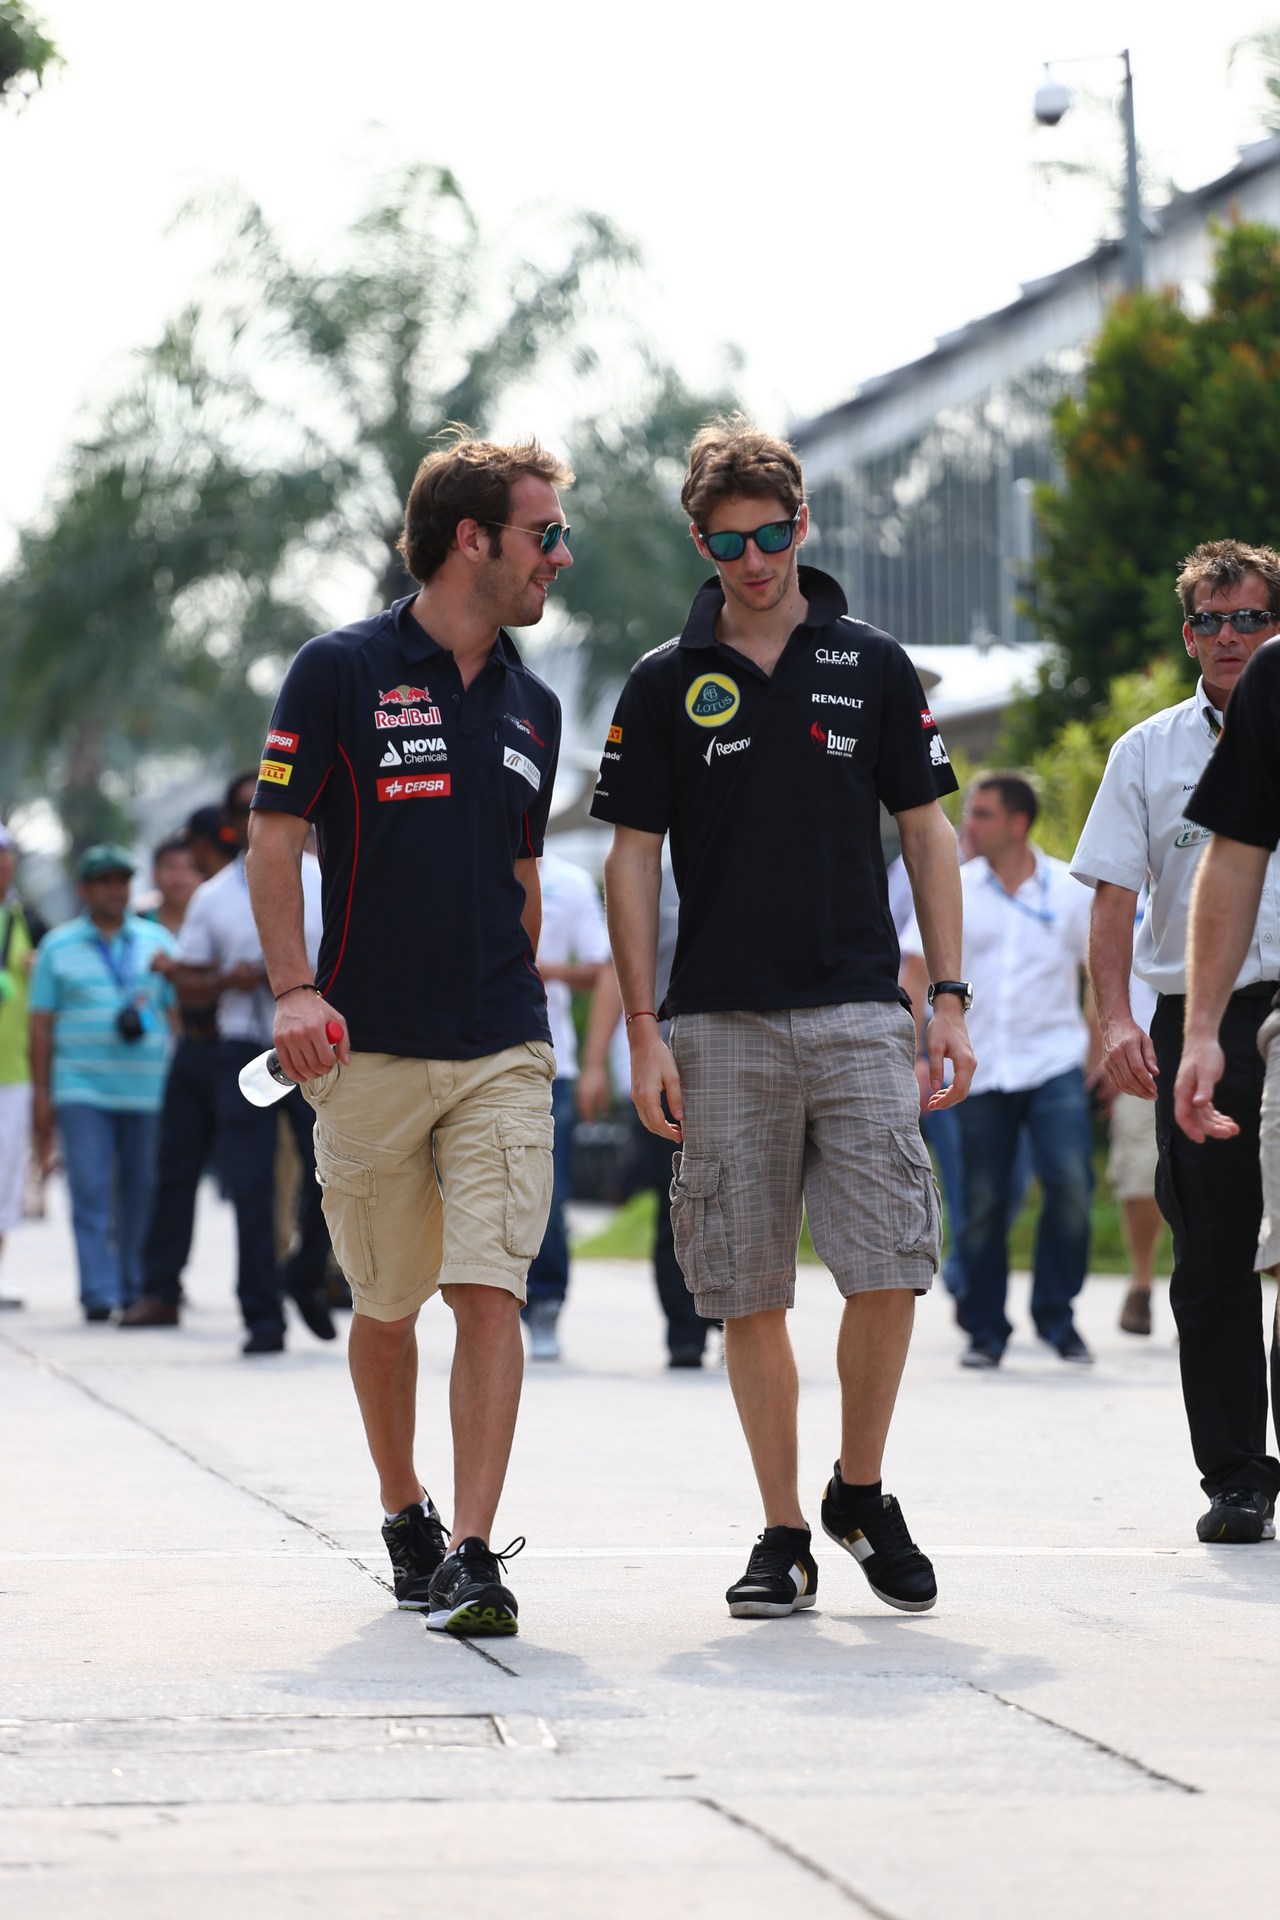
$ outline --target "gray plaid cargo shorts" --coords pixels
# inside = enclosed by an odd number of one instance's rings
[[[929,1290],[941,1256],[941,1206],[928,1152],[920,1133],[913,1017],[899,1003],[860,1002],[786,1011],[684,1014],[672,1021],[671,1044],[684,1091],[683,1146],[673,1163],[672,1218],[678,1262],[701,1315],[729,1319],[794,1304],[797,1246],[805,1207],[815,1248],[845,1297],[866,1290]]]

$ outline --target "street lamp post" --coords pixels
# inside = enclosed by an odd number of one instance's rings
[[[1133,92],[1133,77],[1129,50],[1125,48],[1116,56],[1092,56],[1074,60],[1045,63],[1046,78],[1036,93],[1034,103],[1035,116],[1039,124],[1056,126],[1071,107],[1072,95],[1066,86],[1051,77],[1051,67],[1071,64],[1085,64],[1101,58],[1120,58],[1124,71],[1120,110],[1124,131],[1125,159],[1124,232],[1123,240],[1125,285],[1132,292],[1143,286],[1143,228]]]

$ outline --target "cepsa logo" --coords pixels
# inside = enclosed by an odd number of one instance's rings
[[[265,744],[268,751],[273,749],[290,753],[296,752],[300,736],[295,733],[274,730],[268,733]]]
[[[378,801],[394,801],[420,798],[449,796],[451,792],[451,775],[444,774],[420,777],[407,776],[377,780]]]
[[[293,765],[267,758],[261,761],[259,769],[259,779],[263,782],[273,784],[288,785],[292,779]]]

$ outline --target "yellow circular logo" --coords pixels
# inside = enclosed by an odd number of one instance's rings
[[[685,699],[686,713],[700,727],[720,727],[732,720],[740,705],[740,694],[737,684],[727,676],[717,673],[700,675],[690,686]]]

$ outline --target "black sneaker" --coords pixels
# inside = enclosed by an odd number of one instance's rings
[[[441,1518],[427,1494],[423,1503],[415,1503],[384,1522],[381,1531],[393,1566],[394,1590],[398,1607],[403,1610],[425,1610],[429,1604],[429,1581],[445,1557],[447,1539]]]
[[[319,1339],[325,1341],[333,1340],[337,1334],[329,1309],[324,1288],[318,1286],[311,1289],[290,1290],[290,1296],[306,1326]]]
[[[911,1539],[897,1499],[887,1493],[870,1499],[851,1499],[840,1478],[838,1461],[823,1497],[821,1515],[823,1530],[857,1560],[874,1594],[889,1605],[904,1611],[927,1611],[934,1606],[938,1594],[933,1566]]]
[[[810,1529],[778,1526],[765,1529],[752,1549],[746,1572],[725,1594],[732,1617],[778,1617],[815,1605],[818,1573],[811,1551]]]
[[[444,1559],[431,1578],[426,1626],[431,1630],[448,1632],[458,1636],[513,1635],[518,1632],[518,1607],[514,1596],[502,1583],[500,1569],[505,1572],[505,1560],[520,1552],[526,1543],[521,1536],[500,1553],[492,1552],[479,1537],[469,1537]]]
[[[1197,1520],[1196,1532],[1200,1542],[1249,1544],[1275,1539],[1274,1500],[1263,1491],[1245,1488],[1231,1488],[1212,1495],[1210,1509]]]
[[[1070,1326],[1052,1336],[1041,1336],[1058,1354],[1061,1359],[1070,1364],[1086,1366],[1094,1364],[1094,1357],[1074,1326]]]

